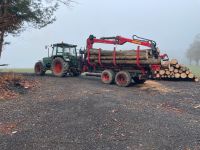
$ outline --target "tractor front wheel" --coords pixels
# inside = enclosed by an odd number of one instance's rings
[[[127,71],[121,71],[117,73],[115,79],[116,84],[119,86],[124,87],[128,87],[130,85],[131,81],[131,76],[129,72]]]
[[[46,71],[44,66],[42,62],[37,62],[35,65],[34,70],[36,75],[41,75],[39,76],[45,75],[45,73]]]
[[[52,67],[51,65],[52,69],[52,72],[54,76],[60,77],[64,77],[67,73],[69,69],[69,65],[67,61],[66,63],[63,59],[63,58],[58,57],[54,59],[52,63]]]

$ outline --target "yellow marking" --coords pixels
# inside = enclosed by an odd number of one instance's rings
[[[136,44],[141,45],[141,43],[142,42],[138,41],[133,40],[132,43]]]

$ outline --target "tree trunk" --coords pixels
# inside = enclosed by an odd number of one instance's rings
[[[4,34],[5,32],[4,31],[0,31],[0,58],[2,53],[3,48],[4,38]]]
[[[1,3],[2,8],[1,6],[0,9],[1,7],[0,12],[0,17],[3,17],[8,14],[7,13],[8,10],[6,4],[7,6],[8,2],[9,1],[5,0],[2,2]],[[4,37],[5,33],[5,29],[4,28],[0,28],[0,58],[3,50]]]

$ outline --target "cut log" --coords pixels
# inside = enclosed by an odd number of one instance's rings
[[[170,75],[173,76],[174,74],[174,72],[170,72]]]
[[[190,73],[189,75],[188,73],[188,78],[193,79],[194,78],[194,74]]]
[[[174,71],[174,67],[171,66],[169,69],[170,72],[173,72]]]
[[[195,78],[194,81],[197,82],[200,80],[197,78]]]
[[[116,51],[116,55],[121,55],[119,56],[124,55],[137,55],[137,51],[135,50],[118,50],[120,51]],[[101,50],[101,55],[103,56],[107,56],[105,55],[109,56],[112,56],[114,51],[112,50]],[[99,53],[99,49],[90,49],[90,54],[93,55],[98,55]],[[151,50],[141,50],[139,51],[140,55],[148,55],[150,51]],[[86,52],[87,54],[87,51]]]
[[[186,71],[186,74],[189,75],[190,73],[190,71]]]
[[[168,70],[164,72],[167,74],[165,75],[170,75],[170,71]]]
[[[179,71],[180,70],[176,69],[175,68],[174,73],[178,73]]]
[[[181,73],[181,78],[183,79],[187,78],[187,74],[185,73]]]
[[[164,61],[166,62],[163,62],[161,66],[162,66],[163,69],[169,69],[170,67],[170,62],[168,61]]]
[[[179,66],[181,65],[177,64],[174,66],[178,69],[181,67]]]
[[[159,73],[161,76],[165,74],[165,70],[160,70]]]
[[[171,75],[171,78],[175,78],[175,76],[173,75]]]
[[[171,65],[175,65],[178,64],[178,63],[177,59],[172,59],[170,62]]]
[[[181,70],[178,71],[180,74],[184,72]]]
[[[175,76],[175,78],[178,78],[176,79],[180,78],[181,75],[178,73],[176,73]]]
[[[155,64],[159,65],[161,62],[161,60],[159,59],[150,59],[146,60],[141,60],[138,62],[142,65],[150,65],[154,64],[157,65]],[[129,64],[132,65],[130,64],[136,65],[137,63],[137,61],[135,60],[116,60],[116,64],[122,64],[120,65],[125,64]],[[102,60],[101,63],[106,64],[113,64],[113,60]],[[98,60],[94,60],[94,62],[98,64]]]
[[[116,60],[136,60],[137,58],[137,56],[135,55],[131,56],[116,56]],[[112,56],[103,56],[99,58],[102,60],[113,60],[114,57]],[[148,58],[148,56],[146,55],[140,55],[139,58],[141,60],[147,60]],[[98,60],[98,56],[94,55],[91,55],[90,58],[90,60]]]
[[[181,69],[184,73],[185,72],[188,70],[187,67],[183,66],[182,65]]]

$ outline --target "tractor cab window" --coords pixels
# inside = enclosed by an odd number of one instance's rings
[[[63,48],[61,47],[57,47],[57,55],[63,55]]]
[[[68,54],[66,55],[76,56],[76,53],[75,48],[65,48],[64,51],[65,55]]]
[[[54,56],[59,55],[63,55],[63,48],[61,47],[54,46],[53,49],[52,55]]]
[[[56,54],[56,47],[52,47],[53,51],[52,49],[52,56],[55,56]]]

